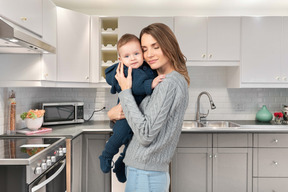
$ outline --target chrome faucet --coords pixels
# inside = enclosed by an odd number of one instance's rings
[[[206,118],[208,116],[209,112],[209,109],[207,113],[208,114],[202,113],[200,113],[200,99],[203,94],[207,95],[209,99],[211,108],[212,110],[215,109],[216,109],[216,107],[213,101],[211,96],[208,92],[205,91],[201,92],[198,96],[197,101],[197,105],[196,120],[197,122],[201,122],[201,118]]]

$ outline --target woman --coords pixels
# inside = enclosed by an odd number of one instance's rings
[[[126,78],[123,73],[123,64],[119,64],[116,75],[116,78],[122,90],[119,96],[121,105],[117,105],[108,112],[108,115],[111,120],[117,120],[124,117],[123,112],[134,134],[134,135],[128,147],[124,161],[127,167],[127,175],[126,192],[164,192],[168,191],[170,182],[169,171],[169,164],[171,161],[177,145],[181,131],[184,116],[188,103],[188,92],[189,78],[186,66],[186,60],[180,49],[175,36],[168,26],[160,23],[155,23],[148,26],[141,31],[140,38],[145,61],[149,64],[151,68],[157,71],[158,75],[165,75],[165,79],[157,85],[152,94],[144,99],[138,107],[133,96],[131,91],[132,81],[131,73],[133,68],[130,67]]]

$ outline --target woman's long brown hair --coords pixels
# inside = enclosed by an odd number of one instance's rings
[[[189,77],[186,65],[186,58],[183,54],[175,36],[171,29],[166,25],[162,23],[154,23],[142,29],[142,30],[140,34],[140,42],[143,35],[144,34],[148,34],[152,36],[157,42],[162,50],[164,55],[168,57],[168,58],[171,62],[173,66],[176,71],[183,75],[189,86],[190,82],[190,77]]]

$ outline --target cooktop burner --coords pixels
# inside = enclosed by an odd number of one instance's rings
[[[59,140],[59,138],[41,138],[36,137],[32,138],[0,138],[0,159],[27,159],[40,152]]]

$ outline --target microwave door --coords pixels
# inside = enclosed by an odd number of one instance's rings
[[[53,106],[45,106],[44,108],[45,112],[44,119],[44,125],[62,124],[65,123],[71,123],[75,122],[75,113],[76,115],[75,106],[73,105],[57,105]]]

